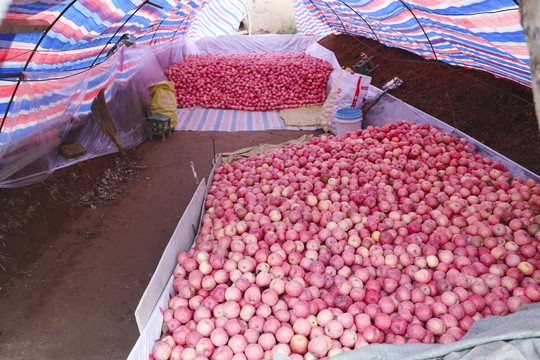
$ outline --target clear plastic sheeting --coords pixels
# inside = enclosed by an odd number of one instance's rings
[[[261,35],[240,36],[238,35],[223,35],[212,37],[203,38],[196,40],[189,38],[182,38],[175,41],[174,46],[165,46],[155,52],[156,57],[162,66],[164,70],[170,65],[182,61],[184,57],[191,55],[246,53],[283,52],[304,52],[311,44],[323,48],[316,43],[321,37],[309,35],[285,35],[265,34]],[[335,57],[329,50],[325,49],[328,52]]]
[[[321,39],[321,37],[308,35],[285,35],[268,34],[264,35],[253,35],[240,37],[225,35],[220,36],[203,38],[196,41],[188,39],[185,47],[186,55],[201,54],[220,54],[243,53],[286,52],[304,52],[312,44]]]
[[[55,170],[95,157],[112,153],[118,151],[116,145],[106,136],[92,119],[90,111],[92,102],[102,88],[106,89],[105,95],[108,106],[124,148],[128,149],[141,143],[146,137],[144,122],[146,116],[149,97],[147,86],[156,82],[166,80],[160,62],[153,56],[146,56],[148,48],[141,47],[131,49],[123,48],[107,61],[93,68],[80,72],[40,73],[26,73],[13,104],[13,114],[20,114],[16,117],[8,116],[0,133],[0,187],[9,188],[21,187],[43,180]],[[68,160],[58,153],[59,146],[79,142],[87,150],[85,155]]]
[[[332,359],[339,360],[354,360],[358,359],[367,360],[425,360],[429,359],[446,360],[466,360],[479,359],[502,360],[510,359],[517,360],[540,359],[540,325],[538,318],[540,311],[540,303],[523,305],[517,312],[506,316],[491,316],[475,322],[461,340],[444,345],[438,344],[405,344],[399,345],[377,344],[337,355]]]

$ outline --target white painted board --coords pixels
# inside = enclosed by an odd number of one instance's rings
[[[197,234],[193,234],[193,228],[198,229],[201,215],[204,211],[204,203],[209,187],[203,179],[193,196],[168,244],[152,278],[136,310],[136,319],[139,327],[140,335],[126,360],[148,360],[149,356],[155,343],[161,336],[163,320],[163,311],[167,309],[169,299],[175,295],[175,291],[173,287],[174,276],[172,274],[174,269],[177,265],[177,255],[181,252],[187,251],[192,245]],[[215,170],[222,164],[221,153],[209,175],[208,184],[212,184]],[[166,279],[166,283],[162,287],[158,286]],[[144,315],[145,320],[140,316]],[[197,221],[193,222],[196,217]]]
[[[165,286],[164,289],[159,296],[156,303],[148,317],[146,324],[133,348],[128,356],[127,360],[148,360],[156,341],[161,338],[162,331],[163,315],[162,311],[166,310],[168,307],[168,303],[171,297],[174,296],[174,290],[173,286],[174,276],[170,275],[168,281]]]
[[[185,210],[170,240],[144,293],[135,311],[135,315],[140,333],[144,329],[160,295],[173,271],[177,264],[177,257],[179,253],[189,250],[195,238],[200,221],[201,213],[207,188],[205,179],[202,179],[189,204]]]

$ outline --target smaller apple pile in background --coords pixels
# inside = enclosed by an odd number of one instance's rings
[[[293,108],[303,106],[322,105],[326,98],[325,91],[328,78],[333,68],[328,62],[309,55],[303,52],[292,52],[286,53],[276,52],[274,53],[189,55],[180,62],[172,65],[164,72],[169,80],[175,83],[175,94],[179,108],[199,107],[259,111]]]

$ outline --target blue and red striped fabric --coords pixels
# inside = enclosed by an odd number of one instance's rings
[[[236,33],[245,10],[245,0],[40,0],[13,2],[4,19],[15,24],[27,23],[50,26],[47,31],[38,33],[0,34],[0,187],[15,187],[41,180],[56,168],[66,166],[56,159],[40,161],[38,173],[30,176],[10,173],[10,169],[17,168],[24,158],[51,151],[47,144],[58,144],[74,124],[82,125],[79,120],[89,113],[92,102],[102,88],[107,89],[105,96],[107,100],[127,88],[128,84],[145,71],[149,61],[153,63],[152,69],[163,76],[161,63],[156,54],[171,52],[177,41],[185,38],[198,39],[202,37]],[[114,56],[107,56],[123,35],[134,35],[138,48],[125,51],[127,47],[120,47]],[[112,149],[97,144],[91,156],[103,155]],[[18,74],[24,74],[24,80],[18,84]],[[154,75],[148,76],[152,79],[164,80]]]
[[[0,117],[1,130],[0,135],[0,160],[6,153],[7,144],[16,138],[31,133],[46,123],[55,124],[65,120],[61,113],[73,99],[63,91],[67,83],[63,81],[46,81],[51,86],[38,86],[26,81],[21,82],[5,119],[3,118],[17,83],[17,75],[25,71],[26,80],[54,78],[67,76],[73,72],[70,80],[88,82],[78,112],[88,113],[92,100],[100,89],[107,86],[111,79],[123,79],[127,82],[137,68],[137,59],[129,59],[122,64],[121,73],[112,74],[98,65],[107,61],[107,55],[124,34],[131,34],[136,38],[137,45],[151,51],[182,37],[196,39],[204,37],[236,33],[245,10],[245,0],[153,0],[149,2],[141,0],[42,0],[38,1],[13,2],[4,19],[16,23],[25,19],[35,24],[54,24],[48,31],[39,33],[0,34]],[[117,72],[117,66],[110,68]],[[33,51],[38,43],[37,51]]]
[[[188,1],[156,0],[151,1],[156,7],[140,0],[84,0],[70,1],[44,0],[12,4],[6,15],[6,20],[15,20],[25,18],[51,23],[64,12],[51,29],[42,37],[43,33],[15,34],[0,34],[0,76],[8,74],[18,74],[22,72],[28,60],[32,56],[27,66],[26,72],[52,72],[80,70],[106,60],[106,55],[124,34],[133,34],[140,45],[171,41],[175,38],[185,36],[195,39],[211,35],[230,34],[236,32],[245,9],[245,0],[192,0]],[[11,93],[6,89],[13,86],[1,80],[0,85],[0,114],[4,114]],[[34,47],[41,40],[37,51],[32,54]]]
[[[293,0],[298,31],[302,34],[333,34],[340,33],[364,36],[378,41],[385,45],[404,49],[429,59],[437,59],[450,64],[489,72],[497,76],[515,81],[526,86],[531,87],[529,55],[524,33],[520,23],[519,9],[514,0],[331,0]]]

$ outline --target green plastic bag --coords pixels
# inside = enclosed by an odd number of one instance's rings
[[[163,81],[150,85],[148,88],[151,97],[149,107],[149,111],[150,115],[166,115],[171,117],[171,128],[174,129],[177,123],[177,105],[174,87],[174,83],[169,81]]]

